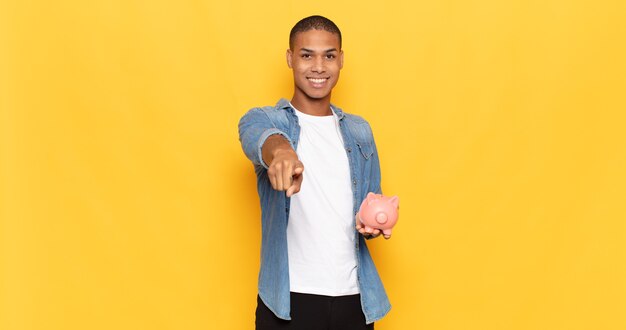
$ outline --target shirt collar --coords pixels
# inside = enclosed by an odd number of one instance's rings
[[[278,109],[287,109],[291,111],[294,109],[290,106],[290,101],[289,101],[284,98],[282,98],[277,102],[276,107]],[[331,103],[331,107],[332,111],[336,114],[339,120],[343,119],[344,115],[342,110]]]

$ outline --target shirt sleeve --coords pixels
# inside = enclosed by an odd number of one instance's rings
[[[261,108],[255,108],[250,110],[240,119],[238,127],[240,141],[244,152],[247,158],[251,160],[253,164],[262,166],[267,170],[269,166],[263,161],[262,154],[262,146],[270,135],[278,134],[284,136],[293,147],[292,139],[284,132],[276,127],[267,114]]]
[[[381,179],[381,171],[379,157],[374,137],[372,132],[372,141],[373,152],[371,160],[372,162],[371,175],[370,177],[371,191],[377,194],[382,194]],[[372,131],[370,126],[370,133]]]

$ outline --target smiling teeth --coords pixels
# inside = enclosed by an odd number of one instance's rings
[[[319,83],[317,84],[325,82],[328,79],[326,78],[322,78],[318,79],[314,78],[309,78],[307,79],[314,83]]]

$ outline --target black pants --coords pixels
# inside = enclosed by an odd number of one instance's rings
[[[360,295],[341,296],[335,297],[297,293],[291,292],[291,321],[282,320],[275,316],[267,307],[257,295],[256,324],[256,330],[273,330],[277,329],[300,330],[374,330],[374,323],[366,325],[364,316],[361,308]]]

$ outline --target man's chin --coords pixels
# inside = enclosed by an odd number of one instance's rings
[[[316,101],[322,100],[329,97],[330,95],[330,90],[329,92],[317,93],[303,93],[307,96],[306,97],[312,100],[318,100]]]
[[[331,94],[332,90],[332,89],[328,90],[324,89],[324,90],[304,88],[299,88],[301,87],[296,86],[297,90],[296,89],[296,94],[299,94],[300,96],[305,98],[311,101],[320,101],[329,98]]]

